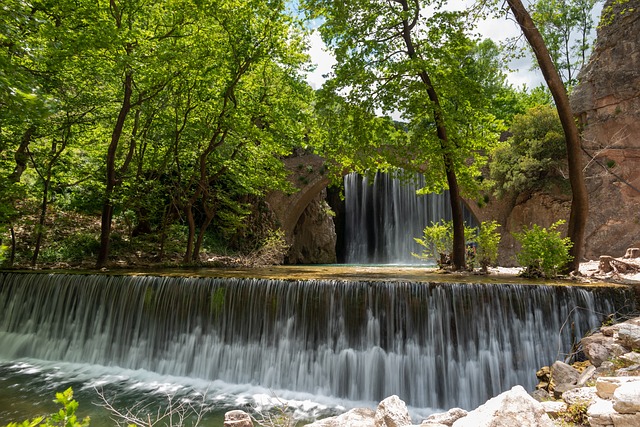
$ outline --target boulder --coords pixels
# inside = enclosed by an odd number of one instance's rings
[[[613,413],[611,417],[614,427],[636,427],[640,426],[640,413],[630,414],[623,414]]]
[[[401,400],[398,396],[393,395],[380,402],[377,408],[374,419],[376,427],[404,427],[412,425],[412,422],[407,409],[405,402]]]
[[[427,426],[432,427],[439,425],[452,426],[455,421],[466,416],[468,412],[462,409],[458,408],[453,408],[445,413],[439,413],[433,414],[428,417],[422,422],[421,427]]]
[[[566,411],[568,406],[566,402],[560,401],[545,401],[541,403],[546,413],[552,418],[556,418],[562,413]]]
[[[613,408],[618,412],[622,414],[631,414],[640,413],[640,381],[630,381],[619,386],[613,393]]]
[[[253,427],[253,422],[249,414],[241,410],[233,410],[225,413],[223,427]]]
[[[320,420],[307,425],[306,427],[375,427],[375,421],[374,421],[376,413],[374,410],[367,408],[355,408],[341,415]]]
[[[553,363],[550,369],[551,374],[551,378],[556,385],[563,384],[576,384],[580,376],[580,372],[573,367],[561,361],[557,361]]]
[[[591,380],[596,372],[596,367],[592,365],[588,365],[584,370],[580,375],[580,376],[576,384],[579,387],[584,387],[589,380]]]
[[[470,412],[464,417],[459,419],[453,423],[453,427],[501,427],[508,426],[531,427],[553,427],[554,424],[546,413],[543,406],[529,395],[522,386],[516,386],[509,390],[491,399],[476,409]]]

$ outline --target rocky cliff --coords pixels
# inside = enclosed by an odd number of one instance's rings
[[[579,84],[571,95],[571,103],[583,132],[583,146],[585,153],[585,171],[590,201],[590,212],[586,235],[585,258],[594,258],[604,253],[615,256],[623,255],[626,248],[640,244],[640,0],[631,0],[615,6],[616,1],[608,0],[604,7],[595,47],[589,63],[579,74]]]

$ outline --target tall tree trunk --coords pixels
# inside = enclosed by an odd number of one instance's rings
[[[439,98],[437,93],[426,70],[420,70],[419,77],[425,86],[427,94],[433,108],[433,114],[436,125],[437,135],[440,141],[446,176],[450,194],[450,202],[452,214],[453,234],[452,269],[459,270],[466,268],[464,230],[464,220],[460,196],[460,192],[455,171],[455,167],[451,152],[450,142],[448,139],[447,132]],[[411,29],[415,26],[419,13],[419,9],[416,3],[416,9],[414,12],[414,20],[411,24],[407,18],[403,19],[402,36],[406,46],[408,55],[412,60],[418,58],[411,34]],[[398,0],[407,14],[411,12],[406,0]]]
[[[589,208],[587,191],[584,178],[581,151],[581,140],[569,102],[567,92],[557,71],[542,37],[526,9],[520,0],[506,0],[510,8],[535,54],[538,63],[548,86],[553,96],[565,136],[570,181],[572,192],[571,212],[568,227],[568,236],[573,244],[570,253],[572,260],[567,266],[568,271],[578,272],[584,245],[584,235]]]
[[[108,257],[113,213],[113,203],[112,199],[113,193],[117,180],[115,167],[116,153],[120,139],[122,135],[126,119],[131,107],[131,99],[133,87],[133,75],[132,71],[127,71],[125,75],[123,102],[115,125],[113,130],[110,144],[108,149],[106,161],[107,170],[106,177],[106,186],[103,203],[101,222],[100,247],[96,263],[96,268],[102,268],[106,263]]]

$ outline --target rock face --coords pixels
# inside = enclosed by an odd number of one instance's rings
[[[583,146],[588,155],[585,159],[587,167],[585,171],[590,200],[589,220],[587,224],[585,254],[587,258],[596,259],[606,247],[609,255],[622,256],[628,247],[637,247],[640,239],[640,223],[638,215],[640,208],[640,0],[631,0],[615,7],[612,0],[607,0],[593,53],[588,64],[579,75],[579,84],[572,93],[571,105],[583,129]]]
[[[301,215],[295,227],[293,234],[293,243],[289,251],[287,262],[289,264],[328,264],[336,262],[336,237],[335,226],[332,218],[329,214],[330,209],[326,201],[326,190],[324,190],[312,200]]]

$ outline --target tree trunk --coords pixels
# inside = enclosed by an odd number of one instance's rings
[[[95,268],[102,268],[106,263],[108,257],[113,213],[113,203],[112,198],[114,189],[117,181],[115,167],[116,153],[120,139],[122,135],[126,119],[131,107],[131,98],[133,86],[133,75],[131,71],[126,72],[124,84],[124,93],[122,105],[112,134],[111,142],[108,149],[106,161],[107,170],[106,177],[106,187],[104,196],[101,221],[100,247]]]
[[[8,181],[15,183],[19,182],[24,171],[27,167],[28,159],[28,148],[36,128],[33,124],[24,133],[20,144],[14,155],[15,159],[16,165],[13,172],[8,176]]]
[[[584,179],[581,152],[581,140],[569,102],[567,92],[557,71],[542,37],[524,6],[520,0],[507,0],[511,10],[533,50],[541,70],[554,99],[558,113],[565,135],[569,172],[569,176],[572,192],[571,212],[568,227],[568,236],[573,244],[570,254],[573,258],[567,266],[568,271],[578,272],[584,245],[584,235],[588,213],[588,195]]]
[[[189,263],[192,258],[192,248],[194,243],[195,237],[195,221],[193,213],[193,208],[192,204],[187,204],[184,209],[187,218],[188,228],[188,238],[186,246],[185,253],[183,260],[184,263]]]
[[[430,101],[433,107],[433,114],[436,125],[437,133],[440,142],[447,181],[450,194],[450,203],[452,212],[453,234],[453,248],[451,260],[453,270],[463,270],[466,266],[465,256],[464,221],[459,188],[455,171],[455,167],[450,148],[444,119],[439,98],[437,93],[426,70],[421,70],[418,75],[425,86]],[[412,59],[417,59],[417,54],[411,36],[411,30],[416,23],[410,24],[408,18],[404,18],[403,23],[402,36],[406,46],[408,55]],[[410,9],[406,0],[400,0],[404,12],[409,13]],[[419,9],[416,9],[415,16],[418,16]]]

